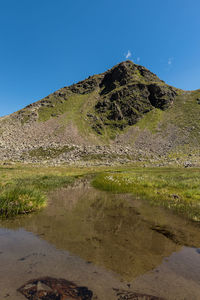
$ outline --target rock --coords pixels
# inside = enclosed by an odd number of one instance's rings
[[[176,194],[172,194],[172,197],[175,199],[179,199],[180,197],[180,196]]]
[[[48,292],[51,291],[52,293],[52,289],[48,286],[40,281],[38,281],[37,284],[37,291],[39,292],[40,291],[44,291]]]
[[[117,298],[117,300],[129,299],[130,300],[166,300],[166,299],[159,297],[142,293],[132,292],[134,291],[128,291],[117,289],[112,289],[115,291]]]
[[[186,161],[185,163],[184,161],[184,166],[185,168],[192,167],[192,163],[190,161]]]
[[[155,84],[151,84],[148,86],[149,96],[149,100],[153,107],[154,106],[155,108],[159,108],[163,110],[169,107],[177,94],[175,90],[175,89],[166,85],[165,86],[156,84],[154,83]]]
[[[45,300],[43,299],[49,300],[47,299],[58,300],[70,299],[77,300],[92,300],[93,296],[93,292],[91,291],[86,287],[80,287],[73,283],[64,279],[59,279],[48,277],[43,277],[45,278],[34,279],[29,281],[24,285],[18,289],[19,292],[24,295],[27,299],[32,300]]]
[[[174,99],[177,94],[175,89],[163,83],[157,76],[146,69],[144,67],[138,66],[129,61],[117,65],[106,73],[100,85],[102,90],[100,94],[101,97],[95,106],[97,112],[104,123],[108,123],[107,120],[116,121],[111,125],[121,129],[122,129],[128,125],[134,125],[143,114],[148,112],[154,108],[158,108],[163,110],[167,108],[172,104]]]

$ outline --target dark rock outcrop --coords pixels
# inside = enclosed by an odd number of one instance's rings
[[[67,92],[70,92],[78,94],[88,94],[99,88],[100,88],[99,96],[100,100],[96,105],[97,110],[101,106],[106,107],[106,109],[113,109],[113,115],[115,120],[115,112],[116,108],[120,115],[121,113],[119,109],[121,105],[112,104],[110,108],[108,106],[109,102],[115,103],[113,101],[124,102],[124,106],[129,105],[135,108],[133,110],[129,108],[130,113],[135,109],[145,113],[147,109],[138,108],[145,105],[138,103],[141,102],[146,102],[146,105],[163,109],[167,108],[173,100],[176,95],[176,89],[173,88],[167,85],[154,74],[144,67],[133,63],[132,61],[126,61],[121,63],[104,73],[99,75],[94,75],[67,88],[64,88],[56,92],[55,91],[56,96],[64,97]],[[41,102],[41,105],[48,104],[47,100]],[[127,98],[131,98],[132,102],[126,101]],[[119,118],[122,119],[122,114]],[[118,113],[117,118],[118,120]]]
[[[153,106],[157,108],[159,108],[163,110],[168,108],[173,102],[174,99],[177,94],[174,88],[170,87],[171,86],[163,85],[165,86],[154,84],[150,84],[149,86],[148,84],[149,97],[148,97],[151,104]]]
[[[142,293],[139,293],[130,291],[126,291],[118,289],[114,289],[114,292],[115,290],[117,296],[117,300],[127,300],[125,299],[134,300],[166,300],[166,299],[159,297]]]
[[[97,88],[99,87],[102,77],[101,75],[95,75],[87,78],[86,80],[78,82],[79,83],[73,84],[73,85],[69,87],[69,90],[74,93],[81,94],[87,94],[92,92]]]
[[[19,292],[24,295],[27,299],[32,300],[51,300],[49,299],[56,300],[72,299],[77,300],[91,300],[93,296],[93,292],[91,291],[86,287],[80,287],[76,286],[73,282],[68,281],[64,279],[59,279],[48,277],[43,277],[45,278],[41,278],[28,281],[27,283],[18,289]]]
[[[172,104],[174,99],[177,94],[176,89],[167,85],[154,74],[142,66],[136,65],[129,60],[118,65],[106,72],[104,77],[100,84],[101,91],[100,92],[100,98],[95,107],[97,112],[103,121],[109,120],[117,122],[122,125],[122,128],[126,126],[135,124],[141,116],[154,108],[158,108],[163,110],[168,108]]]

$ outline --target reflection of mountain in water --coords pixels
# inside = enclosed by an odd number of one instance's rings
[[[24,227],[26,230],[34,232],[60,249],[67,250],[81,257],[86,260],[105,267],[130,279],[151,270],[161,263],[162,259],[181,247],[159,232],[151,229],[155,217],[153,209],[132,199],[131,195],[115,195],[95,190],[82,182],[78,187],[72,187],[54,192],[50,195],[49,206],[39,213],[19,218],[7,224],[9,228]]]
[[[22,300],[16,293],[16,289],[23,285],[26,281],[45,276],[50,276],[56,278],[63,278],[88,287],[103,300],[116,299],[116,287],[119,293],[129,290],[129,296],[135,293],[154,295],[170,299],[199,299],[200,292],[199,285],[199,258],[198,249],[182,247],[183,244],[200,247],[199,227],[160,208],[151,207],[144,202],[137,201],[130,195],[118,195],[97,191],[84,182],[75,182],[74,186],[51,193],[49,199],[49,205],[42,211],[38,213],[19,217],[14,220],[1,221],[0,227],[9,228],[15,230],[0,229],[0,259],[1,263],[0,274],[0,298],[4,298],[9,290],[10,299]],[[27,231],[35,233],[39,238]],[[104,266],[107,270],[97,266]],[[117,277],[115,273],[122,275]]]

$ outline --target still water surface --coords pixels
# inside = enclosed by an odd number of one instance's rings
[[[39,213],[19,217],[14,220],[1,221],[0,226],[0,299],[16,300],[25,299],[16,290],[28,280],[44,276],[49,276],[66,279],[74,282],[79,285],[85,285],[94,292],[98,299],[103,300],[119,299],[116,294],[116,289],[149,294],[167,299],[200,299],[200,238],[199,226],[191,223],[160,208],[150,207],[147,203],[136,200],[130,195],[115,195],[94,189],[84,180],[68,188],[59,190],[50,194],[48,206]]]

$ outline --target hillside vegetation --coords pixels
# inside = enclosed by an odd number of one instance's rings
[[[200,90],[187,92],[168,85],[147,69],[130,61],[124,61],[102,74],[91,76],[85,80],[59,90],[39,101],[29,105],[23,109],[8,116],[0,118],[0,144],[1,150],[0,161],[15,161],[42,162],[55,164],[62,163],[97,164],[104,163],[126,163],[136,161],[155,163],[172,163],[199,166],[200,120]]]

